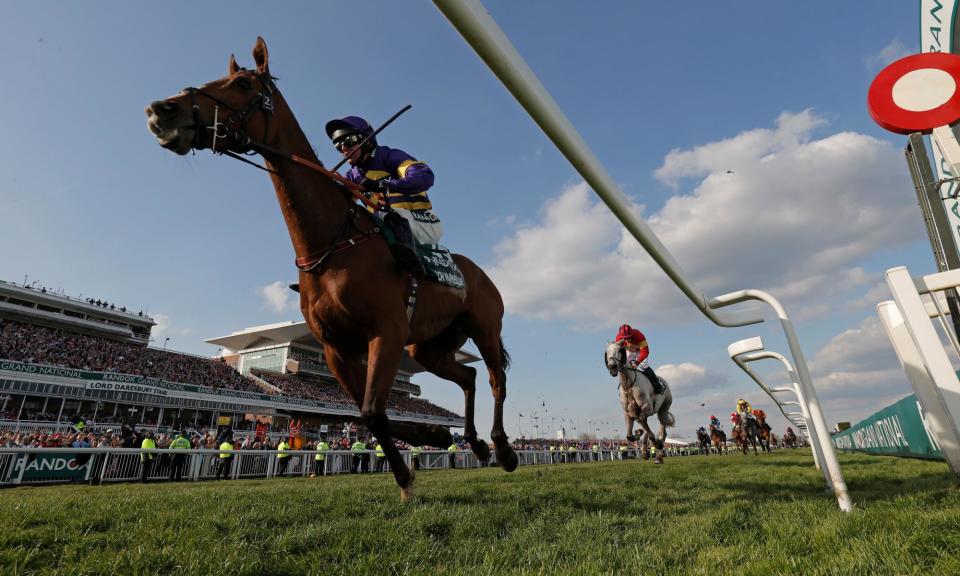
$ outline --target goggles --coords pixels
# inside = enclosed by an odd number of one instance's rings
[[[359,144],[363,139],[359,133],[353,133],[341,137],[332,143],[337,150],[342,151],[346,148],[352,148]]]

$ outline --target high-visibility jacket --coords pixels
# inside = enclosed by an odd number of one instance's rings
[[[142,449],[156,449],[156,445],[155,441],[151,438],[148,437],[143,439],[141,446]],[[155,454],[151,453],[141,452],[141,459],[142,461],[147,459],[151,460],[155,458]]]
[[[322,441],[318,443],[316,449],[317,453],[314,460],[320,461],[324,461],[326,456],[325,453],[330,450],[330,446],[326,441]]]
[[[600,450],[600,449],[599,445],[595,444],[593,446],[592,444],[591,450],[594,452],[599,452]]]
[[[220,444],[219,448],[222,452],[222,450],[233,450],[233,445],[229,442],[225,441]],[[224,459],[232,457],[232,453],[221,453],[218,458]]]
[[[351,451],[359,453],[360,452],[362,452],[366,450],[366,445],[362,442],[358,440],[358,441],[354,442],[351,447]]]
[[[284,440],[278,444],[277,449],[279,452],[277,455],[277,459],[288,458],[292,455],[285,451],[290,449],[290,445]]]
[[[417,446],[412,446],[410,449],[412,459],[413,458],[419,458],[421,454],[422,450],[421,447]]]
[[[458,449],[458,447],[456,443],[454,443],[450,445],[447,450],[451,453],[455,453]]]
[[[380,443],[377,443],[375,447],[375,455],[377,458],[381,458],[385,457],[385,454],[383,449]]]
[[[182,436],[183,435],[178,435],[172,442],[170,445],[170,449],[190,449],[192,446],[189,440]]]

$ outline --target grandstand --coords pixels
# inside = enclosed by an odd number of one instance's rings
[[[206,341],[222,348],[217,356],[210,358],[149,347],[154,320],[140,312],[135,314],[98,300],[73,298],[34,287],[0,281],[0,430],[52,431],[82,420],[94,430],[123,424],[162,432],[178,428],[202,429],[230,425],[235,431],[286,432],[294,421],[308,438],[326,430],[337,431],[355,421],[360,413],[342,391],[323,360],[321,344],[311,335],[304,322],[291,322],[251,328]],[[449,427],[463,427],[462,417],[420,398],[421,389],[409,379],[423,369],[406,355],[388,403],[388,415],[397,420],[424,422]],[[480,359],[462,350],[457,358],[464,363]]]

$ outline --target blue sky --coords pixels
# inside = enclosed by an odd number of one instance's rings
[[[250,326],[301,318],[291,296],[272,288],[294,280],[293,254],[268,178],[257,170],[205,153],[180,158],[161,149],[146,129],[143,108],[150,102],[224,75],[231,52],[246,66],[257,35],[265,37],[280,88],[325,163],[338,159],[322,133],[326,119],[358,114],[377,124],[407,103],[414,107],[379,138],[428,162],[438,177],[430,196],[445,227],[444,244],[482,264],[498,284],[508,307],[503,337],[515,361],[508,381],[507,432],[552,428],[622,433],[616,385],[600,364],[601,351],[622,321],[642,328],[651,342],[653,364],[675,389],[676,436],[688,436],[711,413],[728,414],[739,395],[774,413],[773,407],[725,355],[729,342],[760,334],[771,350],[787,351],[776,322],[738,329],[718,328],[700,315],[618,225],[561,155],[430,2],[284,2],[279,8],[261,3],[15,2],[6,2],[0,37],[7,81],[0,120],[7,136],[0,143],[0,279],[33,282],[151,312],[172,349],[214,355],[204,340]],[[714,295],[749,287],[770,290],[794,318],[830,423],[861,418],[911,391],[877,322],[874,305],[888,298],[882,272],[906,264],[915,275],[935,270],[902,154],[905,140],[874,125],[864,106],[869,82],[887,62],[918,50],[918,10],[915,2],[877,0],[869,2],[605,3],[488,1],[484,4],[699,290]],[[463,398],[455,385],[421,375],[425,396],[460,413]],[[480,380],[476,418],[483,434],[490,429],[492,402]],[[754,366],[775,385],[785,378],[772,364]]]

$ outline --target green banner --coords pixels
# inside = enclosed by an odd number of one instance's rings
[[[16,470],[19,471],[26,461],[26,468],[23,473],[22,480],[65,479],[85,479],[91,456],[87,454],[76,454],[60,453],[46,454],[40,453],[38,454],[26,454],[21,456],[16,465]]]
[[[943,460],[943,456],[936,439],[926,422],[922,409],[915,395],[910,395],[872,415],[848,429],[833,436],[832,440],[835,447],[846,452],[861,452],[865,453],[936,459]]]

